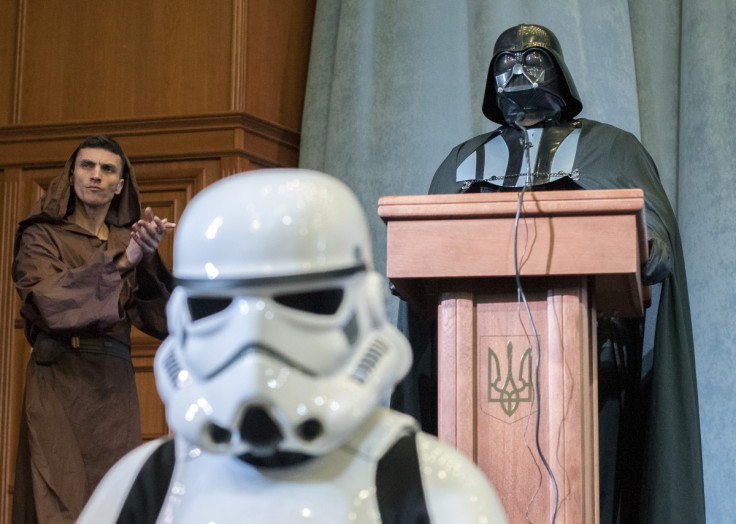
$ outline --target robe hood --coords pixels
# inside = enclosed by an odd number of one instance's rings
[[[17,252],[21,235],[26,228],[35,223],[61,223],[73,210],[76,203],[76,196],[73,189],[72,167],[79,149],[78,147],[68,159],[59,175],[52,180],[48,188],[40,200],[35,203],[29,214],[19,225],[15,239],[15,252]],[[126,155],[122,153],[123,169],[122,176],[125,181],[121,193],[113,198],[106,216],[105,222],[109,225],[121,227],[129,227],[140,218],[141,214],[139,196],[139,191],[133,167]]]

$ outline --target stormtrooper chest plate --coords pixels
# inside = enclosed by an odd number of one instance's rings
[[[199,448],[183,445],[178,447],[176,463],[167,495],[158,518],[158,523],[194,524],[209,523],[254,522],[284,523],[345,522],[360,524],[380,523],[381,519],[376,494],[376,472],[379,461],[399,438],[414,430],[416,422],[408,417],[383,409],[376,409],[344,445],[326,455],[289,467],[259,468],[226,454],[203,453]]]
[[[333,522],[380,523],[375,488],[375,461],[363,459],[342,448],[336,452],[308,463],[276,470],[258,469],[229,457],[205,454],[180,462],[175,469],[168,495],[158,519],[160,523],[176,522],[181,524],[219,522]]]

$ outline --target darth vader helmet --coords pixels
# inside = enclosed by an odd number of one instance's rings
[[[506,30],[497,39],[489,68],[483,104],[483,114],[494,122],[513,124],[525,119],[540,119],[548,121],[569,120],[582,111],[582,104],[571,76],[564,61],[560,44],[555,35],[548,29],[539,25],[522,24]]]
[[[314,171],[295,169],[267,169],[234,175],[209,186],[193,198],[180,219],[174,242],[174,276],[178,282],[167,307],[170,334],[155,357],[155,377],[171,429],[186,441],[211,452],[233,454],[251,462],[277,455],[319,456],[344,443],[375,407],[386,401],[395,384],[405,375],[411,365],[411,351],[407,341],[390,322],[385,313],[386,286],[383,278],[374,271],[367,222],[360,203],[347,186],[333,177]]]

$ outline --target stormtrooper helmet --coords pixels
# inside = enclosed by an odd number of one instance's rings
[[[564,61],[562,50],[557,37],[546,27],[530,24],[520,24],[503,32],[496,41],[489,69],[483,105],[483,113],[491,120],[500,124],[506,123],[513,124],[526,119],[539,119],[555,122],[561,119],[570,120],[582,110],[582,104],[573,80]]]
[[[275,456],[319,456],[341,445],[376,406],[387,400],[393,387],[408,372],[412,352],[404,336],[388,321],[385,310],[386,286],[382,277],[373,270],[368,227],[361,205],[346,184],[323,173],[299,169],[267,169],[237,174],[212,184],[193,198],[180,219],[174,242],[174,274],[177,284],[167,307],[170,334],[155,356],[156,385],[166,406],[167,419],[176,436],[210,452],[233,454],[252,462]]]

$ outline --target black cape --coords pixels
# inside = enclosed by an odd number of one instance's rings
[[[656,315],[651,363],[642,368],[644,319],[600,318],[598,328],[599,362],[599,411],[601,470],[601,522],[669,523],[674,522],[705,523],[705,510],[699,415],[693,340],[685,268],[677,220],[662,186],[653,160],[636,137],[613,126],[586,119],[561,124],[581,128],[573,166],[577,184],[583,189],[641,188],[644,192],[650,256],[642,271],[643,283],[659,287],[647,315]],[[401,301],[398,324],[411,341],[415,360],[412,370],[392,395],[392,407],[417,417],[425,431],[436,433],[436,324]],[[455,147],[439,167],[430,186],[429,194],[464,192],[463,182],[456,182],[456,168],[470,155],[499,134],[519,131],[503,126],[493,131],[473,138]]]

